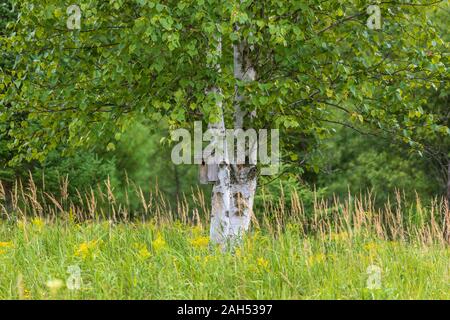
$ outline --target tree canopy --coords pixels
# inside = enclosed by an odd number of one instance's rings
[[[105,147],[111,149],[125,128],[138,118],[149,124],[164,122],[171,128],[191,126],[194,119],[213,123],[217,118],[217,100],[222,101],[227,119],[231,120],[236,82],[245,99],[245,110],[257,110],[257,118],[252,120],[253,128],[277,128],[281,130],[281,142],[286,151],[284,156],[295,162],[300,160],[291,147],[305,136],[317,142],[333,133],[333,123],[360,130],[370,129],[403,141],[418,150],[423,149],[423,143],[415,135],[419,126],[422,136],[450,136],[448,125],[438,121],[431,110],[426,108],[428,96],[421,94],[427,90],[448,90],[448,43],[441,38],[435,17],[448,13],[448,3],[444,1],[391,1],[379,3],[382,25],[379,31],[367,27],[369,2],[360,0],[336,1],[303,0],[299,1],[159,1],[87,0],[78,2],[81,12],[81,29],[70,30],[67,26],[69,2],[54,0],[44,1],[24,0],[13,2],[20,15],[16,21],[8,23],[1,39],[2,50],[16,57],[12,68],[2,68],[0,88],[0,117],[3,131],[10,137],[9,147],[16,151],[14,161],[42,159],[52,150],[64,144],[69,150],[95,142],[99,136],[110,138]],[[250,82],[237,82],[233,74],[233,42],[246,41],[257,79]],[[213,86],[221,87],[220,94],[207,90]],[[222,43],[222,50],[218,51],[218,38]],[[221,69],[210,67],[219,64]]]

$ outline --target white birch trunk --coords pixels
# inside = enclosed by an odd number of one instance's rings
[[[239,165],[229,164],[227,155],[225,161],[219,165],[218,174],[218,179],[213,188],[212,195],[212,204],[210,238],[212,242],[220,245],[225,249],[238,243],[244,233],[248,231],[250,225],[255,192],[257,183],[256,166],[251,164],[243,164]],[[255,71],[248,58],[246,43],[241,43],[234,46],[234,75],[237,80],[247,81],[251,81],[255,80]],[[235,117],[235,129],[240,129],[243,127],[245,112],[241,110],[240,102],[244,99],[239,95],[236,86]],[[252,146],[250,152],[257,152],[256,146]]]

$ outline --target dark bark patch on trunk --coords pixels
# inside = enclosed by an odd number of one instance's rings
[[[238,192],[233,195],[234,199],[235,206],[237,210],[235,211],[235,215],[238,216],[243,216],[248,206],[247,202],[245,198],[241,192]]]
[[[255,179],[257,175],[257,167],[254,165],[244,165],[240,164],[235,167],[236,168],[231,167],[230,174],[230,180],[232,184],[241,184],[246,183]]]

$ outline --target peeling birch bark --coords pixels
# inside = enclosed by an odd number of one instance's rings
[[[250,224],[257,181],[256,168],[255,164],[246,164],[231,165],[225,152],[224,161],[218,166],[218,179],[213,188],[212,197],[212,204],[210,237],[212,242],[221,245],[223,249],[234,246],[249,229]],[[246,81],[255,81],[255,71],[248,57],[248,51],[249,49],[245,43],[234,45],[234,75],[237,80]],[[235,129],[242,129],[246,112],[242,110],[240,105],[244,98],[239,94],[236,85],[236,94],[234,118],[235,120]],[[248,152],[256,154],[257,150],[254,144]],[[246,154],[246,158],[250,158],[250,154]],[[227,145],[223,149],[228,150]]]
[[[214,178],[215,182],[212,192],[212,202],[210,228],[210,238],[212,243],[220,244],[224,247],[227,242],[230,226],[229,215],[231,203],[231,198],[230,167],[228,159],[226,142],[224,139],[224,151],[223,160],[219,163],[206,163],[207,171],[207,180]],[[225,136],[226,129],[225,124],[223,107],[220,102],[218,106],[221,112],[219,123],[209,124],[208,128],[216,130]],[[209,176],[209,172],[210,166],[216,166],[214,174],[214,177]],[[221,52],[221,41],[219,38],[217,50]],[[213,88],[214,91],[220,92],[220,88]],[[215,67],[220,71],[220,66]],[[209,159],[204,159],[208,162],[211,158]]]

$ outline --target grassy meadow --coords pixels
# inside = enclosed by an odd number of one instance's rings
[[[290,201],[264,202],[265,208],[256,214],[251,231],[233,251],[224,252],[209,243],[207,217],[201,194],[197,195],[194,207],[189,207],[189,203],[180,204],[176,212],[156,195],[142,196],[142,218],[131,218],[127,208],[114,203],[114,193],[105,193],[104,198],[109,207],[100,204],[100,199],[86,197],[83,206],[91,209],[82,211],[76,204],[64,201],[64,187],[59,198],[39,191],[32,182],[25,188],[17,187],[8,206],[0,207],[4,217],[0,223],[0,299],[450,299],[450,253],[445,225],[448,214],[447,202],[435,202],[428,207],[421,205],[419,201],[412,207],[402,207],[399,203],[392,209],[375,210],[371,207],[369,198],[329,203],[324,200],[316,200],[312,209],[305,209],[296,192],[292,193]]]

